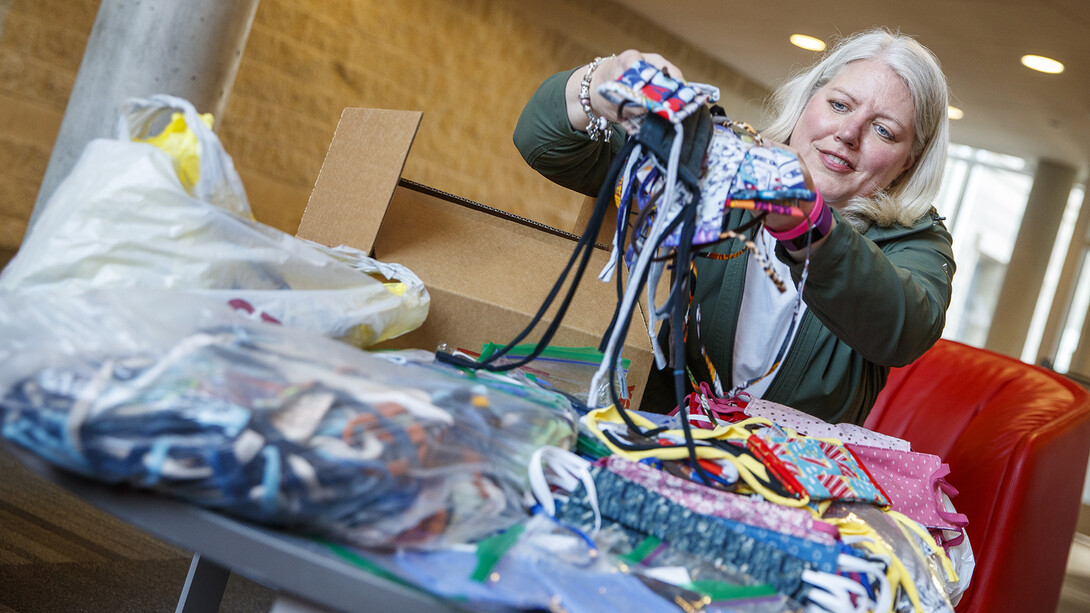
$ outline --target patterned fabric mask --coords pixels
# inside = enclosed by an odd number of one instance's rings
[[[963,514],[948,512],[942,498],[943,492],[952,498],[959,492],[944,479],[950,472],[950,467],[937,456],[925,453],[884,449],[862,445],[849,444],[848,448],[855,454],[873,476],[880,481],[891,502],[891,508],[907,516],[931,530],[948,530],[960,533],[968,524],[968,518]],[[953,539],[940,539],[945,546],[951,546],[960,542],[960,536]]]
[[[766,464],[785,477],[785,482],[797,484],[800,494],[807,494],[811,500],[831,500],[869,502],[886,507],[890,501],[871,476],[846,446],[827,441],[811,438],[798,438],[775,435],[767,436],[752,434],[747,441],[747,446]]]
[[[782,535],[798,548],[798,555],[793,555],[756,537],[742,528],[743,524],[696,513],[602,467],[594,466],[591,470],[598,496],[598,507],[603,518],[624,528],[634,546],[650,534],[672,546],[714,562],[718,566],[747,575],[761,582],[770,584],[782,593],[797,596],[803,591],[802,573],[806,570],[835,569],[839,547],[823,545]],[[579,487],[555,515],[558,521],[585,529],[594,525],[594,514],[584,488]]]
[[[838,534],[835,527],[814,518],[808,511],[779,505],[762,500],[714,489],[677,477],[645,464],[631,461],[614,455],[603,458],[603,465],[609,470],[630,481],[682,505],[695,512],[735,521],[828,545],[833,544]]]
[[[903,451],[910,451],[910,443],[905,440],[875,432],[853,424],[831,424],[793,408],[761,399],[753,399],[742,409],[747,416],[766,418],[785,428],[789,428],[801,434],[817,438],[833,438],[842,442]]]

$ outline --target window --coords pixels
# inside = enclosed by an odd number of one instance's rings
[[[1041,351],[1041,345],[1050,314],[1055,311],[1057,315],[1067,313],[1067,321],[1058,322],[1064,324],[1064,331],[1061,335],[1061,344],[1064,337],[1071,333],[1070,327],[1074,327],[1075,338],[1076,342],[1086,310],[1086,303],[1068,305],[1067,309],[1052,309],[1060,278],[1069,250],[1072,246],[1072,237],[1080,212],[1085,190],[1082,186],[1076,186],[1070,194],[1060,225],[1038,299],[1022,356],[1022,360],[1031,363],[1036,362],[1038,357],[1046,353]],[[1056,356],[1043,356],[1050,362],[1056,362],[1054,367],[1059,368],[1058,361],[1062,357],[1065,364],[1062,372],[1066,372],[1073,348],[1068,351],[1065,346],[1058,348]],[[1076,285],[1076,294],[1072,297],[1075,301],[1079,300],[1078,290],[1083,285]],[[1085,279],[1080,279],[1079,284],[1086,283]]]
[[[979,346],[984,344],[1034,177],[1023,159],[958,145],[951,145],[943,185],[937,206],[953,236],[953,247],[957,271],[953,281],[951,306],[948,311],[944,337]]]
[[[1059,372],[1067,372],[1070,368],[1072,357],[1078,345],[1087,312],[1090,307],[1090,268],[1088,260],[1090,253],[1084,248],[1082,254],[1080,268],[1071,306],[1068,311],[1069,315],[1064,323],[1057,352],[1054,369]],[[1078,373],[1084,375],[1090,375],[1090,373]]]

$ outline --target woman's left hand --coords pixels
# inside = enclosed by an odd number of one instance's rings
[[[800,217],[768,213],[765,219],[765,226],[774,231],[780,232],[795,227],[804,220]],[[807,189],[814,190],[814,184],[808,168],[796,149],[788,145],[773,141],[765,141],[764,146],[783,150],[795,155],[798,160],[801,172]],[[798,205],[804,213],[809,214],[815,203],[811,201],[799,200]]]

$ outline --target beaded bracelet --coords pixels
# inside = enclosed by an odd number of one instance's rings
[[[609,126],[609,121],[603,116],[597,116],[593,113],[590,102],[590,88],[593,73],[603,61],[616,57],[614,54],[607,58],[601,57],[596,57],[594,61],[590,64],[586,73],[581,82],[579,99],[583,109],[589,119],[589,124],[586,130],[592,141],[597,141],[601,135],[604,140],[608,138],[607,133]]]
[[[771,236],[782,243],[788,250],[799,251],[805,249],[810,245],[830,233],[833,217],[830,207],[825,204],[819,192],[815,192],[816,196],[814,205],[806,219],[802,220],[799,224],[792,228],[784,231],[774,231],[766,227]]]

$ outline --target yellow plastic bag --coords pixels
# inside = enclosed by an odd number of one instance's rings
[[[189,127],[182,112],[174,112],[171,116],[170,122],[159,134],[145,138],[133,138],[134,142],[145,142],[160,148],[174,159],[179,178],[187,191],[192,191],[200,179],[200,158],[201,148],[196,134]],[[204,113],[199,117],[210,131],[214,124],[214,117],[209,113]]]
[[[186,193],[202,201],[251,219],[252,214],[243,184],[234,167],[232,160],[211,128],[213,117],[209,114],[201,115],[187,100],[173,96],[159,94],[143,98],[132,98],[125,101],[120,109],[116,133],[118,140],[152,145],[167,153],[174,167],[174,174]]]

